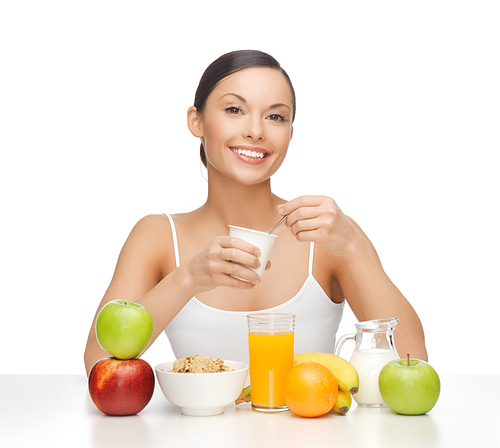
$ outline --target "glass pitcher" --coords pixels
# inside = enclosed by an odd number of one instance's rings
[[[359,391],[352,396],[358,404],[362,406],[381,406],[385,404],[379,392],[378,377],[381,369],[388,362],[399,358],[394,342],[393,333],[399,319],[394,317],[389,319],[382,319],[360,322],[355,324],[356,330],[356,334],[348,334],[343,336],[339,339],[335,349],[335,354],[339,357],[343,344],[349,339],[353,339],[355,343],[354,351],[350,360],[350,362],[359,374]]]

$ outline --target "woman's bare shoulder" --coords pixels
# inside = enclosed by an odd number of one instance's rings
[[[165,214],[150,214],[140,219],[133,228],[124,246],[124,251],[131,251],[138,259],[147,260],[153,265],[160,266],[163,277],[175,268],[173,239],[173,235],[169,220]]]
[[[169,221],[166,215],[162,214],[151,214],[146,216],[145,216],[138,221],[133,228],[130,235],[133,237],[137,237],[146,242],[154,243],[155,242],[165,241],[165,238],[171,237],[172,233]]]

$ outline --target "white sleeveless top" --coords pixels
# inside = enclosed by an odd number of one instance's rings
[[[211,307],[193,297],[182,309],[166,328],[165,332],[171,344],[174,354],[177,359],[197,354],[248,363],[247,311],[227,311]],[[335,337],[342,315],[345,301],[338,303],[332,302],[312,274],[314,246],[311,242],[309,256],[308,276],[299,292],[292,298],[278,306],[258,311],[263,312],[292,313],[296,315],[295,324],[294,353],[310,352],[320,352],[333,353],[335,345]],[[172,231],[176,266],[180,266],[180,261],[177,237],[174,221],[170,215],[166,215],[170,221]]]

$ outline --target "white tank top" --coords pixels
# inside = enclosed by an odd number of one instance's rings
[[[197,354],[248,363],[247,311],[227,311],[211,307],[193,297],[182,309],[166,328],[165,331],[177,359]],[[280,305],[258,311],[263,312],[290,313],[296,314],[294,353],[313,352],[333,353],[336,333],[342,316],[345,301],[338,303],[332,302],[312,274],[314,246],[311,242],[309,255],[308,276],[303,285],[296,295]],[[166,215],[170,221],[172,232],[176,267],[180,266],[180,261],[177,237],[174,221],[170,215]]]

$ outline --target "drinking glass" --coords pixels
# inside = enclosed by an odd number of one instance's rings
[[[286,407],[284,388],[286,374],[293,367],[294,355],[294,341],[295,315],[282,313],[252,313],[247,316],[248,326],[250,377],[252,410],[270,413],[288,412],[290,408]]]

